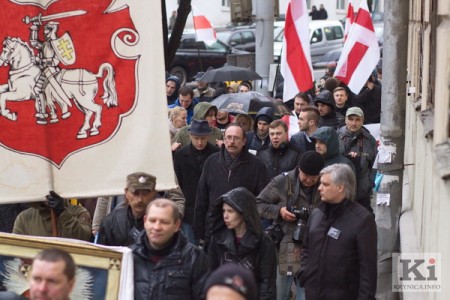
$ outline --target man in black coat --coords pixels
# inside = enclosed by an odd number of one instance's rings
[[[357,299],[375,299],[377,280],[377,233],[375,220],[368,210],[354,201],[356,182],[354,172],[346,164],[335,164],[325,168],[321,172],[319,191],[322,202],[319,207],[313,210],[308,222],[302,253],[301,268],[299,274],[300,285],[304,287],[306,299],[323,299],[332,300],[344,299],[348,300]]]
[[[181,220],[181,214],[175,203],[168,199],[157,199],[149,203],[146,211],[144,223],[145,231],[141,232],[136,243],[132,245],[134,269],[134,291],[136,300],[177,300],[181,299],[190,300],[202,299],[203,287],[209,274],[209,264],[207,255],[199,248],[188,242],[180,230]]]
[[[332,93],[328,90],[324,90],[318,94],[314,103],[317,108],[318,108],[320,116],[318,127],[322,127],[326,126],[334,128],[336,130],[345,125],[345,120],[344,116],[336,112],[336,106],[334,98]]]
[[[125,191],[125,204],[121,207],[117,208],[103,219],[99,232],[98,243],[111,246],[128,246],[136,242],[138,235],[144,228],[144,217],[146,208],[148,204],[157,197],[161,197],[168,198],[174,201],[178,207],[181,213],[183,213],[185,200],[180,189],[178,188],[160,192],[156,190],[156,177],[144,172],[135,172],[127,176]]]
[[[271,179],[280,174],[295,169],[300,161],[301,153],[294,149],[290,144],[288,140],[288,128],[286,123],[281,120],[276,120],[270,123],[269,128],[270,146],[266,149],[261,150],[257,153],[257,157],[261,159],[264,163],[266,165],[269,177]]]
[[[211,206],[220,196],[237,187],[245,187],[255,196],[260,193],[269,181],[266,168],[263,162],[258,158],[248,152],[245,148],[246,141],[245,132],[241,126],[236,123],[232,123],[226,128],[224,136],[224,144],[219,152],[214,153],[206,160],[198,186],[196,198],[194,222],[194,234],[197,239],[203,241],[209,237],[205,235],[206,228],[210,228],[211,219],[210,212]]]
[[[203,120],[193,120],[189,129],[191,143],[190,143],[175,153],[174,158],[174,169],[181,189],[185,197],[185,212],[182,225],[183,233],[190,242],[195,243],[192,227],[194,218],[194,213],[197,187],[202,173],[204,163],[209,156],[219,150],[218,148],[207,142],[212,132],[207,121]]]

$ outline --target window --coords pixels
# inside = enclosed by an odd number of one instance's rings
[[[222,7],[230,7],[230,0],[222,0]]]
[[[343,38],[343,34],[342,29],[338,26],[335,26],[331,27],[325,27],[324,29],[327,40],[332,40],[341,39]]]
[[[313,34],[311,38],[311,44],[321,42],[323,38],[323,34],[321,29],[316,29],[313,33]]]
[[[343,0],[336,0],[336,9],[339,10],[345,10],[346,8],[346,4],[345,2],[347,1]]]
[[[241,40],[241,36],[240,33],[236,33],[232,35],[230,39],[230,45],[240,45],[242,44]]]
[[[252,32],[250,31],[246,31],[242,32],[242,39],[244,44],[249,43],[253,43],[255,42],[255,38]]]

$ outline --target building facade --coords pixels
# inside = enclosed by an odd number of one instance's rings
[[[448,299],[450,292],[450,286],[447,282],[450,278],[450,260],[447,256],[450,252],[450,239],[448,234],[450,226],[450,124],[449,120],[450,108],[450,2],[446,0],[410,0],[409,15],[408,56],[408,94],[406,107],[404,191],[403,196],[402,215],[400,219],[400,235],[402,252],[428,252],[441,254],[441,272],[442,291],[425,293],[403,293],[403,299]]]

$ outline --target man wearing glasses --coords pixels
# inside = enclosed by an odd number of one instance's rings
[[[205,161],[203,172],[200,178],[197,191],[194,221],[194,233],[201,244],[208,240],[211,220],[210,212],[210,208],[214,201],[227,192],[238,187],[245,187],[256,196],[262,191],[269,181],[266,168],[263,162],[258,158],[249,153],[245,148],[246,141],[245,132],[239,124],[235,123],[231,123],[226,129],[224,135],[224,144],[219,152],[213,154]]]

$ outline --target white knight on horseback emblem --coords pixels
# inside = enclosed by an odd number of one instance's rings
[[[38,124],[45,125],[49,116],[51,124],[59,122],[57,110],[61,109],[61,119],[67,119],[72,114],[69,110],[73,101],[78,109],[85,114],[84,122],[77,134],[77,138],[81,139],[98,135],[101,124],[101,118],[102,106],[94,102],[98,89],[98,78],[102,78],[106,69],[106,75],[103,81],[104,94],[102,98],[107,107],[116,106],[118,101],[115,83],[113,66],[109,63],[102,63],[96,75],[85,69],[67,69],[63,67],[75,64],[76,57],[74,44],[68,31],[58,38],[57,33],[60,24],[53,20],[85,14],[85,11],[72,11],[47,16],[25,17],[23,22],[30,25],[30,45],[19,38],[9,37],[5,38],[0,56],[0,65],[9,65],[10,67],[8,83],[0,86],[0,110],[2,116],[12,121],[17,121],[17,114],[6,107],[6,101],[16,101],[35,100],[36,120]],[[39,40],[39,31],[43,26],[44,40]],[[32,48],[38,51],[37,57]],[[91,116],[94,120],[91,126]]]

